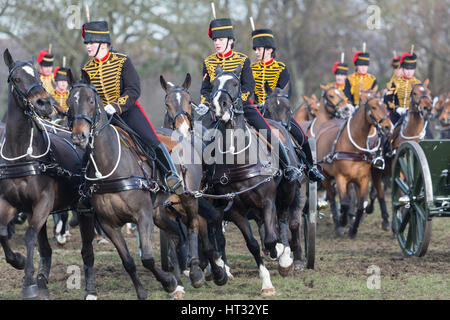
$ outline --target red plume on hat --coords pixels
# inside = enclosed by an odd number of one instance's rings
[[[41,63],[45,55],[49,54],[49,52],[45,50],[41,50],[37,58],[37,62],[40,63]]]
[[[57,72],[60,68],[59,66],[55,68],[54,71],[54,78],[56,78]]]
[[[335,74],[337,70],[337,68],[340,63],[341,62],[338,61],[334,62],[333,69],[332,68],[332,73]]]
[[[399,61],[400,66],[401,66],[405,57],[412,56],[412,54],[408,52],[404,52],[400,58],[400,63]]]
[[[363,52],[361,51],[356,51],[353,58],[353,63],[355,64],[358,58],[358,56]]]
[[[212,40],[212,32],[211,23],[210,23],[208,31],[208,35]]]
[[[83,24],[82,27],[81,33],[83,40],[85,37],[85,24]]]

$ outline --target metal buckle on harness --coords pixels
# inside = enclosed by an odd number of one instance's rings
[[[226,176],[225,172],[222,177],[221,176],[219,180],[222,185],[224,185],[228,184],[229,180],[230,179]]]
[[[385,169],[385,161],[383,157],[379,156],[374,159],[373,158],[372,164],[376,169],[383,170]]]

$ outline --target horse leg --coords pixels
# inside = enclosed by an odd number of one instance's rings
[[[279,219],[280,237],[281,243],[277,243],[276,248],[277,252],[277,256],[279,259],[278,270],[280,274],[284,277],[288,276],[291,271],[292,271],[293,267],[293,260],[290,256],[291,250],[289,242],[289,225],[288,227],[290,212],[289,208],[285,208],[282,212]]]
[[[114,228],[104,221],[99,216],[99,222],[101,227],[105,233],[112,242],[116,248],[121,258],[123,266],[131,278],[135,288],[137,295],[138,299],[143,300],[147,299],[147,293],[140,281],[137,274],[136,270],[136,266],[133,259],[130,254],[125,240],[121,232],[121,228]],[[79,214],[79,219],[81,217]]]
[[[38,239],[38,235],[45,224],[52,208],[54,200],[49,193],[42,195],[42,200],[35,205],[33,209],[33,213],[31,217],[28,217],[29,221],[29,226],[25,234],[25,238],[27,255],[25,266],[25,273],[24,282],[22,288],[22,298],[25,299],[35,298],[38,294],[38,287],[33,277],[34,273],[34,249]],[[41,240],[45,237],[41,235]],[[45,292],[43,292],[44,296]]]
[[[51,267],[51,263],[52,249],[48,241],[47,228],[46,221],[40,231],[38,235],[38,248],[40,257],[40,261],[36,280],[38,287],[38,295],[39,299],[44,300],[49,300],[49,291],[47,286]]]
[[[262,284],[261,295],[266,296],[271,296],[275,294],[275,289],[271,281],[269,272],[265,266],[262,259],[258,242],[254,237],[251,231],[249,222],[246,218],[241,215],[233,209],[229,211],[233,221],[240,230],[246,242],[247,247],[253,256],[255,260],[259,270],[259,275],[262,280]]]
[[[350,238],[355,238],[356,236],[360,221],[364,212],[364,202],[366,195],[368,187],[369,178],[367,176],[362,182],[360,181],[358,185],[358,207],[355,220],[351,228],[350,229],[349,234]]]
[[[289,222],[289,228],[291,232],[291,241],[290,245],[294,256],[294,270],[303,270],[304,266],[302,249],[301,244],[301,231],[302,213],[306,203],[306,185],[303,184],[301,188],[297,189],[296,194],[296,199],[300,203],[295,202],[295,203],[291,209],[291,212]]]
[[[369,214],[373,213],[374,209],[374,202],[377,197],[378,188],[379,188],[378,184],[382,185],[381,184],[381,178],[380,171],[374,168],[371,168],[371,172],[372,184],[369,195],[369,203],[365,210],[366,213]]]
[[[14,268],[19,270],[23,270],[25,266],[25,258],[22,254],[13,252],[9,244],[8,235],[8,224],[12,221],[14,217],[17,212],[17,210],[13,207],[5,200],[0,198],[0,242],[3,248],[5,254],[6,262],[13,266]]]
[[[216,262],[214,248],[210,241],[208,232],[208,228],[207,221],[203,217],[199,217],[199,231],[202,242],[203,252],[207,258],[211,267],[211,271],[213,276],[214,283],[219,286],[225,285],[228,279],[227,274],[223,268],[219,266]],[[209,227],[213,229],[210,233],[214,238],[215,241],[215,236],[217,232],[215,223],[211,223]],[[220,257],[216,260],[220,261]]]
[[[330,209],[332,216],[334,224],[335,232],[339,233],[340,228],[339,223],[339,215],[335,199],[336,197],[336,191],[334,187],[332,185],[329,179],[325,178],[327,179],[322,180],[322,184],[324,187],[326,191],[326,198],[328,202],[330,205]]]
[[[174,300],[180,300],[184,299],[185,295],[184,286],[181,279],[181,273],[180,264],[177,256],[177,252],[175,242],[169,236],[169,245],[170,249],[169,252],[169,256],[171,260],[174,267],[173,273],[177,282],[177,286],[174,292],[171,293],[171,298]]]
[[[376,190],[376,194],[379,202],[381,212],[382,220],[382,229],[386,231],[389,229],[389,213],[386,205],[384,189],[381,184],[381,177],[378,182],[375,186]]]
[[[279,256],[277,251],[276,246],[278,239],[276,232],[277,228],[277,221],[276,208],[274,202],[271,200],[267,200],[263,210],[264,223],[265,227],[265,237],[264,242],[266,249],[270,251],[271,258],[277,259]]]
[[[343,236],[344,232],[344,227],[347,226],[348,220],[348,215],[350,207],[350,203],[351,199],[347,193],[347,186],[348,182],[345,178],[341,176],[337,176],[336,179],[336,186],[338,190],[340,201],[340,210],[341,212],[339,222],[339,226],[337,231],[340,236]]]
[[[144,210],[139,214],[137,223],[138,227],[138,231],[140,236],[141,242],[141,249],[142,253],[141,260],[144,267],[150,270],[154,274],[156,279],[161,283],[165,291],[169,293],[173,293],[177,288],[177,280],[172,274],[164,272],[161,268],[156,265],[153,255],[152,240],[152,236],[154,228],[153,218],[151,209],[149,210]]]
[[[93,241],[95,237],[94,214],[79,214],[74,211],[72,212],[77,215],[77,219],[80,230],[81,237],[82,241],[82,246],[81,253],[83,261],[84,267],[85,283],[85,287],[84,296],[85,300],[97,300],[97,293],[95,285],[94,258]]]

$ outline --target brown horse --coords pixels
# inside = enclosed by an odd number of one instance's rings
[[[295,122],[299,123],[303,121],[311,121],[315,118],[318,111],[319,110],[320,102],[317,98],[315,94],[313,94],[310,99],[308,96],[303,96],[304,100],[304,101],[297,109],[293,114],[292,117],[297,121]]]
[[[383,176],[392,177],[392,159],[395,155],[395,153],[400,144],[405,141],[421,141],[425,136],[427,124],[432,115],[433,104],[428,87],[429,81],[428,79],[422,84],[417,84],[412,87],[411,94],[410,105],[406,116],[403,122],[397,124],[390,139],[391,149],[387,156],[385,168],[381,170],[372,167],[372,187],[368,212],[373,211],[373,204],[375,197],[378,198],[382,213],[383,221],[382,226],[385,231],[388,228],[387,219],[389,215],[385,202],[385,197],[384,190],[381,183]]]
[[[6,261],[17,269],[25,269],[25,274],[21,297],[48,299],[49,294],[47,286],[51,265],[52,250],[47,238],[46,223],[50,212],[65,210],[77,204],[79,179],[70,175],[60,174],[53,169],[64,170],[58,161],[64,157],[66,164],[70,163],[70,173],[81,172],[81,155],[59,137],[50,133],[42,124],[40,117],[48,117],[53,111],[49,95],[43,87],[36,71],[30,62],[14,62],[7,48],[4,53],[4,59],[9,71],[8,79],[9,87],[7,125],[0,152],[0,241],[5,253]],[[79,220],[83,246],[81,251],[83,259],[86,283],[85,299],[96,299],[96,293],[93,267],[94,261],[92,242],[94,235],[93,218],[86,215]],[[13,251],[8,243],[7,226],[17,212],[26,212],[29,224],[25,236],[27,258]],[[34,269],[34,248],[37,241],[40,258],[37,280],[33,279]],[[67,134],[64,139],[70,138]]]
[[[352,182],[358,187],[358,203],[355,221],[349,232],[350,237],[355,237],[364,208],[364,201],[366,196],[370,175],[372,150],[367,147],[367,138],[373,126],[377,127],[377,130],[386,134],[392,132],[392,124],[387,113],[386,106],[379,97],[374,96],[361,101],[360,107],[356,109],[352,116],[346,122],[342,121],[330,120],[330,124],[322,127],[317,134],[317,157],[322,165],[326,178],[321,182],[329,194],[333,194],[331,182],[333,178],[335,179],[341,206],[341,214],[338,226],[335,218],[335,227],[339,234],[343,234],[343,228],[347,225],[347,221],[349,212],[350,198],[348,192],[348,184]]]
[[[450,139],[450,91],[449,93],[440,95],[433,109],[432,114],[433,119],[437,119],[437,123],[434,128],[440,133],[440,139]]]

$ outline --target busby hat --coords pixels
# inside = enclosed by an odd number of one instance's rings
[[[415,69],[416,67],[417,61],[417,57],[415,53],[404,52],[400,58],[400,59],[399,63],[401,68],[410,69]]]
[[[54,73],[54,77],[55,81],[68,81],[68,79],[67,74],[69,69],[68,68],[56,67]]]
[[[53,54],[49,53],[48,51],[42,50],[41,50],[37,58],[37,62],[42,66],[53,66],[54,58]]]
[[[215,19],[210,22],[208,34],[211,39],[222,38],[230,38],[235,39],[235,37],[232,24],[231,19],[226,18],[223,18],[219,19]]]
[[[392,59],[392,64],[391,64],[393,68],[394,69],[398,69],[400,66],[400,56],[397,56]]]
[[[108,27],[108,23],[105,21],[94,21],[83,24],[82,29],[82,35],[85,44],[90,42],[99,43],[106,43],[111,44],[110,33]]]
[[[347,75],[348,71],[348,67],[347,64],[338,62],[335,62],[333,68],[332,73],[336,75],[336,74],[340,74]]]
[[[367,67],[370,63],[370,54],[367,52],[357,51],[354,56],[353,61],[353,62],[355,66],[362,65],[367,65]]]
[[[255,51],[256,47],[260,47],[271,48],[276,49],[274,37],[273,32],[269,29],[259,29],[252,31],[252,36],[253,48]]]

